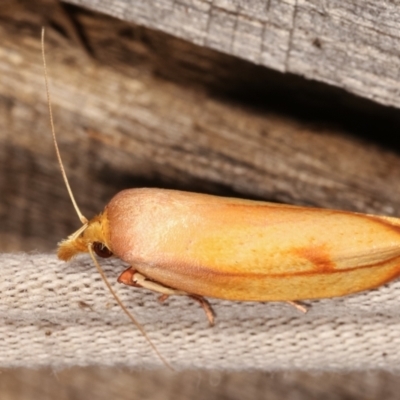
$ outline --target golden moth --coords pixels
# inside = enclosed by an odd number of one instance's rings
[[[292,302],[300,300],[337,297],[377,287],[397,277],[400,273],[400,219],[334,210],[311,208],[161,189],[131,189],[120,192],[107,204],[103,212],[88,221],[82,214],[76,203],[63,167],[55,135],[47,78],[43,28],[42,33],[42,50],[52,134],[62,174],[74,206],[83,226],[59,244],[58,257],[66,261],[82,252],[89,252],[95,264],[117,302],[141,331],[164,363],[168,365],[142,328],[120,301],[106,279],[93,254],[103,257],[115,256],[132,266],[120,275],[119,281],[131,286],[143,287],[162,294],[162,300],[171,295],[187,295],[199,302],[206,312],[209,321],[213,323],[213,313],[205,297],[244,301],[279,301]]]
[[[114,255],[127,263],[150,282],[160,284],[159,293],[164,293],[163,286],[173,294],[174,290],[188,294],[230,300],[255,301],[290,301],[336,297],[377,287],[397,277],[400,272],[400,219],[341,211],[294,206],[170,190],[144,188],[125,190],[117,194],[99,215],[89,221],[85,228],[59,244],[58,257],[66,261],[80,252],[85,252],[91,246],[100,257]]]

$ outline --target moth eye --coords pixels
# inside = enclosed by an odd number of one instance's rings
[[[93,245],[93,249],[96,254],[100,257],[105,258],[111,257],[113,254],[103,243],[99,242],[94,242]]]

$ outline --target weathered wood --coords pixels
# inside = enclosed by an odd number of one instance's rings
[[[229,373],[222,371],[186,371],[182,372],[156,371],[133,371],[126,368],[73,368],[56,372],[52,369],[34,370],[15,369],[2,371],[0,378],[0,388],[3,399],[40,400],[71,400],[71,392],[74,400],[86,400],[91,397],[100,400],[108,400],[115,397],[121,400],[129,400],[133,398],[152,399],[161,399],[166,398],[200,400],[218,400],[225,397],[231,400],[254,399],[264,399],[267,392],[270,399],[294,398],[300,400],[318,400],[322,397],[326,400],[336,400],[342,398],[349,400],[374,399],[397,400],[399,387],[397,375],[378,371],[334,373],[324,373],[320,371],[314,374],[289,371],[282,373],[251,372]]]
[[[60,177],[50,138],[39,45],[40,24],[49,24],[47,48],[56,125],[67,170],[80,203],[88,216],[98,211],[117,190],[129,186],[154,185],[270,199],[399,215],[399,162],[396,134],[400,127],[398,113],[321,85],[259,68],[246,62],[153,31],[73,8],[69,10],[78,23],[94,56],[90,61],[72,40],[64,23],[65,15],[60,14],[50,1],[38,0],[34,2],[2,1],[0,12],[0,250],[53,249],[56,242],[78,226]],[[111,376],[103,369],[99,380],[110,384],[97,390],[107,398],[111,397],[106,389],[115,388],[121,397],[137,386],[129,373],[123,378],[118,374]],[[17,388],[27,398],[38,398],[37,391],[47,385],[32,387],[19,369]],[[271,383],[260,373],[247,388],[251,391],[257,386],[262,396]],[[334,384],[325,391],[335,396],[335,389],[341,393],[353,383],[353,375],[346,374],[352,382]],[[82,385],[83,399],[94,387],[91,375],[86,388],[80,370],[78,386]],[[388,399],[388,391],[396,398],[397,388],[383,381],[381,388]],[[370,394],[372,382],[369,373],[359,387]],[[304,393],[305,373],[294,384],[295,390]],[[322,390],[319,376],[310,384],[319,397]],[[9,373],[0,375],[1,388],[8,386]],[[149,376],[165,391],[158,374]],[[143,375],[139,375],[140,388],[144,388]],[[40,374],[32,378],[37,384]],[[286,396],[288,384],[284,382]]]
[[[211,48],[284,72],[290,72],[337,86],[364,97],[389,105],[400,106],[400,71],[399,66],[400,44],[400,4],[389,1],[337,0],[331,1],[309,0],[193,0],[157,0],[151,1],[129,0],[110,0],[100,2],[96,0],[64,0],[70,3],[76,4],[151,28],[157,29],[200,45]]]
[[[400,116],[398,112],[356,98],[341,91],[295,77],[273,72],[238,59],[106,16],[73,8],[62,14],[53,2],[44,0],[33,3],[11,2],[0,10],[1,23],[0,82],[0,162],[2,173],[0,177],[0,236],[2,249],[48,249],[79,225],[61,180],[50,136],[39,41],[40,26],[45,23],[57,29],[48,28],[47,51],[56,126],[66,168],[80,205],[88,216],[100,211],[112,195],[122,188],[134,186],[160,186],[255,198],[388,214],[400,215],[400,159],[392,150],[398,146],[394,133],[400,131]],[[75,43],[65,37],[64,20],[69,14],[77,24],[93,56],[90,60]]]

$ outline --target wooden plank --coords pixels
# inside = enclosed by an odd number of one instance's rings
[[[133,186],[158,186],[360,211],[399,215],[400,179],[400,158],[393,151],[398,145],[393,133],[400,130],[400,116],[398,112],[358,99],[343,92],[293,76],[280,74],[230,56],[180,40],[165,34],[77,8],[62,12],[53,1],[40,1],[29,6],[13,1],[1,10],[0,93],[0,164],[4,172],[0,177],[0,205],[2,245],[4,250],[41,248],[50,249],[60,239],[75,229],[76,221],[59,174],[50,137],[39,42],[40,26],[45,23],[58,29],[48,29],[47,46],[55,120],[65,163],[80,204],[88,216],[99,212],[114,193],[123,188]],[[94,57],[89,59],[74,41],[65,36],[72,24],[62,22],[71,17],[77,23]],[[52,10],[50,15],[42,10]]]
[[[317,400],[323,396],[325,400],[334,400],[341,398],[356,400],[367,398],[397,400],[399,388],[398,376],[389,372],[377,371],[334,373],[309,373],[298,371],[291,371],[268,373],[264,371],[232,372],[203,370],[174,372],[160,370],[152,371],[102,367],[82,368],[75,368],[56,370],[50,368],[38,370],[15,369],[11,370],[3,370],[0,376],[0,388],[3,400],[55,400],[72,400],[86,400],[91,397],[100,400],[108,400],[114,398],[121,400],[130,400],[134,398],[153,399],[172,398],[180,400],[184,399],[201,400],[207,399],[212,400],[227,398],[231,400],[254,399],[264,399],[266,392],[271,399],[294,398],[300,400]]]
[[[67,171],[79,203],[86,215],[91,216],[100,211],[112,195],[122,188],[140,186],[158,186],[214,193],[395,215],[400,215],[399,199],[400,157],[395,133],[400,127],[399,112],[358,98],[342,91],[288,74],[284,75],[222,53],[102,15],[74,8],[63,14],[52,1],[18,2],[14,0],[0,10],[0,194],[0,245],[2,251],[52,250],[57,242],[79,226],[61,180],[50,136],[42,70],[39,39],[41,24],[48,24],[47,51],[56,126]],[[62,23],[66,17],[75,21],[93,56],[89,59],[77,45],[76,35],[68,33],[73,25]],[[229,307],[235,307],[239,316],[240,304],[229,304],[228,308],[217,308],[229,320]],[[260,304],[255,314],[267,320],[264,307]],[[328,301],[324,312],[329,315],[336,308]],[[27,281],[32,276],[21,262]],[[43,269],[58,270],[43,262]],[[94,271],[89,282],[97,282]],[[17,274],[10,274],[12,286]],[[16,306],[10,300],[7,311]],[[192,308],[187,308],[189,316],[193,318]],[[44,303],[39,297],[37,308]],[[174,307],[179,318],[180,307]]]
[[[279,71],[293,73],[340,87],[358,95],[387,105],[400,106],[399,49],[400,5],[395,2],[380,1],[346,0],[323,1],[311,0],[264,1],[260,0],[157,0],[149,1],[127,0],[65,0],[65,1],[171,34],[197,44],[221,51]]]

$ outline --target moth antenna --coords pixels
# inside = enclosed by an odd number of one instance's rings
[[[50,93],[49,89],[47,68],[45,56],[45,47],[44,45],[45,29],[46,28],[42,27],[41,38],[41,43],[44,73],[47,98],[50,120],[50,125],[54,144],[58,160],[64,181],[74,207],[79,218],[84,225],[87,225],[88,220],[81,212],[76,202],[72,191],[63,165],[61,156],[57,142],[54,125]],[[103,270],[95,258],[91,245],[89,245],[88,248],[89,253],[101,277],[117,303],[141,333],[154,351],[166,367],[173,370],[172,366],[167,361],[158,350],[154,343],[151,340],[144,329],[124,305],[119,298],[111,286],[105,275]]]
[[[101,277],[112,295],[117,303],[128,317],[133,323],[141,333],[157,355],[167,368],[174,370],[172,367],[159,351],[155,345],[148,336],[142,325],[135,319],[131,313],[125,306],[119,298],[111,286],[102,269],[94,255],[91,245],[89,245],[88,250],[93,261]]]
[[[43,63],[45,82],[47,98],[49,112],[51,132],[52,132],[53,140],[58,160],[63,178],[71,200],[78,216],[80,220],[83,224],[87,224],[88,220],[81,212],[77,204],[70,186],[63,164],[56,137],[54,125],[50,94],[48,80],[48,76],[45,55],[45,44],[44,46],[45,29],[46,28],[42,27],[41,36],[41,44]]]

